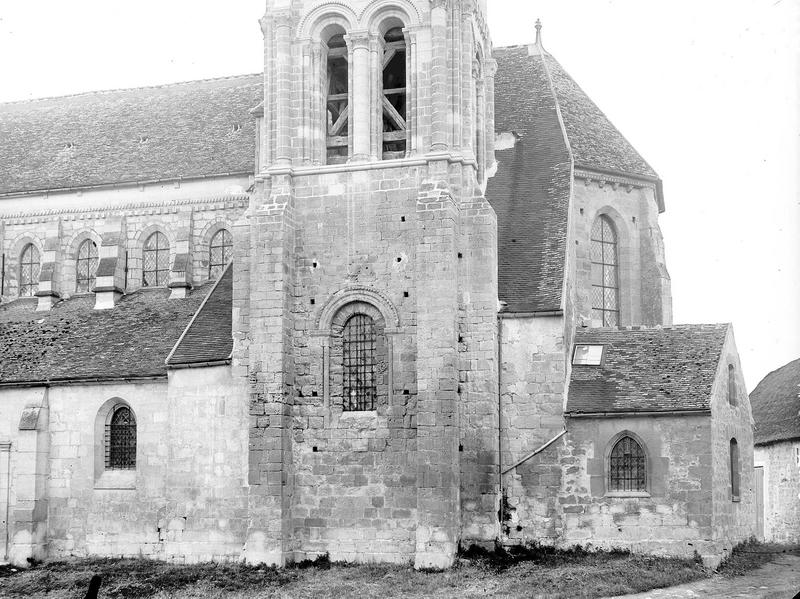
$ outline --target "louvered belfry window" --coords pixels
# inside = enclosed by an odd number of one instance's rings
[[[34,244],[27,244],[24,248],[20,256],[19,296],[34,296],[38,290],[38,285],[41,267],[40,262],[40,255],[38,250]]]
[[[591,236],[591,271],[592,293],[592,321],[598,321],[603,327],[614,327],[619,325],[619,304],[618,251],[617,236],[611,221],[607,216],[602,215],[594,221]]]
[[[348,90],[349,82],[348,70],[349,68],[347,47],[342,34],[338,34],[331,37],[328,42],[326,78],[326,132],[327,164],[345,163],[348,157],[349,131],[349,110],[348,106],[349,96]]]
[[[136,464],[136,421],[130,408],[123,406],[118,406],[114,410],[110,420],[106,425],[105,442],[105,464],[107,469],[134,469]]]
[[[631,436],[623,436],[615,445],[612,450],[609,461],[609,491],[625,491],[642,492],[646,490],[646,459],[643,449]]]
[[[374,410],[377,390],[375,373],[376,367],[376,336],[374,322],[372,318],[364,314],[355,314],[346,321],[343,330],[343,410],[348,411],[359,411]]]
[[[98,263],[98,250],[95,242],[90,239],[86,239],[80,244],[76,260],[76,293],[85,293],[89,292],[94,288]]]
[[[143,254],[143,286],[164,286],[168,283],[169,269],[169,256],[170,252],[169,243],[165,235],[159,232],[156,232],[148,237],[144,245]]]
[[[397,27],[389,30],[384,37],[384,53],[383,60],[381,110],[382,114],[382,153],[383,159],[401,158],[405,157],[407,142],[407,128],[406,101],[407,97],[406,74],[406,44],[402,28]]]
[[[209,279],[217,279],[222,273],[230,258],[232,250],[232,235],[225,229],[221,229],[212,237],[209,249]]]

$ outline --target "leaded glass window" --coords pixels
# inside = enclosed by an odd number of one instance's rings
[[[607,326],[611,327],[619,325],[619,292],[617,236],[611,221],[607,216],[602,215],[595,220],[592,228],[591,241],[592,320],[601,322],[601,326]]]
[[[19,296],[34,296],[38,290],[38,285],[41,267],[39,250],[32,244],[27,244],[23,249],[20,258]]]
[[[209,249],[209,279],[216,279],[221,275],[230,258],[232,251],[232,235],[225,229],[221,229],[212,237]]]
[[[170,252],[169,243],[165,235],[160,232],[156,232],[148,237],[144,245],[143,254],[143,286],[164,286],[168,283],[169,267],[169,256]]]
[[[646,488],[646,457],[642,448],[631,436],[624,436],[613,447],[609,460],[609,491],[621,491],[644,492]]]
[[[105,463],[107,469],[134,469],[136,464],[136,422],[132,411],[126,406],[117,406],[106,426]]]
[[[343,328],[343,410],[348,411],[355,411],[374,410],[377,391],[375,374],[376,366],[376,336],[374,322],[372,318],[364,314],[355,314],[348,319]]]
[[[89,292],[95,287],[96,274],[98,263],[98,251],[96,243],[90,239],[86,239],[79,245],[76,261],[76,293],[83,293]]]

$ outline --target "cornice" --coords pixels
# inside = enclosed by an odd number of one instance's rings
[[[116,205],[111,205],[95,207],[54,209],[33,211],[23,211],[5,214],[0,211],[0,218],[7,224],[18,224],[50,220],[54,217],[59,217],[65,220],[78,220],[104,218],[110,213],[130,212],[144,210],[151,214],[175,212],[176,207],[190,206],[194,207],[206,205],[206,209],[222,209],[226,206],[216,207],[212,204],[227,203],[234,203],[239,207],[246,207],[249,202],[249,196],[245,194],[235,194],[192,199],[132,202]]]
[[[607,184],[612,185],[615,189],[619,186],[624,186],[628,192],[635,188],[643,188],[656,189],[656,181],[607,173],[576,167],[574,170],[574,178],[584,180],[587,186],[595,182],[602,188]]]

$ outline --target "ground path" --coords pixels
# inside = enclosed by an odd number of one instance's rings
[[[800,591],[800,554],[776,554],[775,558],[765,565],[745,575],[728,578],[720,575],[687,584],[630,595],[626,595],[624,599],[692,599],[696,598],[711,599],[743,598],[754,599],[793,599]]]

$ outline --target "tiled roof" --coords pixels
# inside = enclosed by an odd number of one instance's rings
[[[764,444],[773,442],[800,438],[800,359],[797,359],[770,373],[763,379],[750,394],[751,406],[755,423],[754,440],[756,444]]]
[[[94,295],[76,296],[58,303],[48,312],[36,312],[36,300],[20,299],[0,306],[0,384],[29,382],[33,383],[166,375],[165,359],[212,286],[207,284],[190,291],[186,299],[169,299],[169,289],[143,289],[122,297],[112,310],[93,310]]]
[[[559,119],[557,105],[543,59],[529,56],[527,46],[495,49],[497,62],[495,110],[496,131],[515,132],[517,139],[512,148],[497,151],[498,169],[494,177],[490,178],[486,194],[497,215],[498,223],[498,282],[500,299],[507,302],[507,312],[541,312],[561,309],[571,180],[571,163],[569,151]]]
[[[241,76],[152,87],[88,93],[78,95],[0,104],[0,193],[5,193],[178,178],[189,178],[232,173],[253,173],[255,157],[255,122],[249,111],[262,100],[262,75]]]
[[[549,53],[544,54],[552,78],[576,166],[605,171],[610,171],[643,176],[649,178],[657,178],[657,174],[652,168],[589,97]]]
[[[167,360],[168,366],[179,366],[223,361],[229,358],[233,349],[232,328],[232,281],[233,267],[229,264],[185,331]]]
[[[713,325],[682,325],[670,327],[648,327],[577,329],[574,345],[604,345],[604,353],[602,366],[573,365],[568,396],[567,412],[574,414],[647,411],[652,412],[709,410],[712,388],[729,325],[717,324]]]

